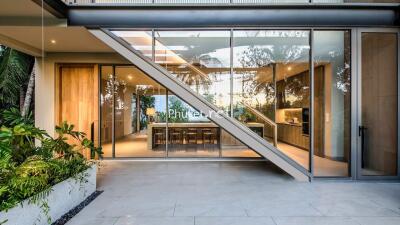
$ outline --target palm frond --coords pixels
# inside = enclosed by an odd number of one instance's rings
[[[28,82],[33,61],[33,57],[10,48],[6,48],[2,51],[0,61],[0,106],[16,106],[18,105],[21,88],[26,88],[24,87]]]

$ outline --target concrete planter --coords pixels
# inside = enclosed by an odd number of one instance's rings
[[[70,210],[77,206],[96,190],[96,167],[95,165],[82,173],[87,175],[82,183],[79,179],[70,178],[52,187],[52,190],[46,198],[45,202],[47,202],[49,209],[48,215],[51,219],[52,222],[54,222]],[[39,204],[30,204],[28,199],[6,212],[0,212],[0,223],[6,220],[9,220],[3,225],[47,225],[48,223],[47,218]]]

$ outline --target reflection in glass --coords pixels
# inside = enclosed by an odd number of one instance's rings
[[[361,76],[361,129],[362,133],[361,140],[361,161],[362,175],[367,176],[393,176],[397,175],[398,161],[398,80],[398,40],[397,33],[362,33]]]
[[[314,31],[314,67],[314,148],[314,176],[329,176],[338,177],[349,176],[350,148],[350,109],[351,103],[350,54],[351,50],[350,41],[350,35],[349,31]]]
[[[101,100],[102,108],[102,122],[103,150],[106,157],[165,157],[166,143],[165,125],[166,119],[166,89],[151,79],[142,72],[133,66],[103,66],[101,71],[102,83],[102,96]],[[151,129],[152,123],[161,123],[164,129]],[[114,148],[112,144],[113,136],[115,141]],[[114,133],[112,127],[114,121]],[[115,76],[112,75],[115,71]]]
[[[259,155],[250,149],[217,125],[209,120],[205,115],[203,115],[180,98],[175,95],[171,92],[169,92],[168,97],[168,157],[242,157],[259,157]]]
[[[152,41],[152,32],[150,31],[124,31],[120,30],[122,31],[113,31],[114,34],[122,38],[127,42],[136,50],[140,52],[145,56],[151,59],[152,57],[152,48],[153,50]]]
[[[283,30],[244,30],[242,31],[234,31],[233,36],[233,114],[235,118],[241,121],[251,129],[267,140],[274,144],[282,151],[304,167],[309,168],[309,108],[310,90],[309,59],[310,50],[309,41],[309,32],[298,30],[287,31]]]
[[[166,68],[180,80],[187,84],[194,90],[206,98],[210,102],[217,106],[221,109],[228,113],[230,109],[230,31],[155,31],[155,38],[156,42],[155,51],[155,61]]]
[[[220,144],[219,135],[220,130],[218,126],[213,123],[203,115],[174,94],[169,91],[168,98],[168,157],[219,157],[219,148]]]
[[[101,127],[100,131],[101,137],[101,145],[104,153],[103,157],[113,157],[113,148],[112,144],[113,138],[112,127],[114,98],[113,97],[113,66],[101,66],[101,80],[100,89],[101,93],[100,97],[101,117]]]
[[[313,0],[314,3],[400,3],[400,0]]]

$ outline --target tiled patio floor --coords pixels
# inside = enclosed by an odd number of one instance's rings
[[[158,162],[136,161],[104,161],[99,172],[98,183],[98,189],[105,190],[102,194],[70,221],[67,225],[204,225],[287,225],[291,224],[320,225],[368,225],[372,224],[387,225],[400,225],[400,183],[337,182],[319,181],[311,183],[299,183],[265,162],[174,162],[170,161]]]

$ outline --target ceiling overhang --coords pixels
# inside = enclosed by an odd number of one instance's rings
[[[264,6],[192,6],[100,6],[70,6],[68,10],[68,17],[69,25],[92,27],[137,28],[158,28],[223,27],[240,27],[281,26],[312,27],[319,26],[326,27],[366,27],[370,26],[377,27],[397,27],[399,24],[399,5],[388,4],[382,5],[362,4],[360,5],[320,5]]]

